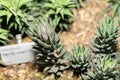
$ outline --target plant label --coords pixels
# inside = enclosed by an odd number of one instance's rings
[[[34,54],[32,48],[33,44],[34,45],[36,44],[32,42],[28,43],[24,43],[13,45],[6,46],[0,47],[0,52],[3,64],[5,65],[9,65],[21,63],[29,62],[33,62],[34,60]]]

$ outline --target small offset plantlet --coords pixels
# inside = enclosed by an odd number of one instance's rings
[[[12,28],[18,31],[19,32],[24,34],[25,32],[25,30],[27,26],[26,23],[27,25],[26,15],[27,17],[25,10],[25,5],[31,1],[29,0],[0,0],[0,18],[2,18],[1,24],[3,28],[3,26],[6,27],[8,28],[6,29],[11,29]]]
[[[56,27],[56,31],[63,30],[68,30],[69,29],[69,25],[73,20],[73,14],[71,10],[71,9],[75,7],[75,5],[73,1],[69,0],[49,0],[49,2],[44,4],[44,6],[48,11],[46,15],[51,18],[52,18],[54,26]]]
[[[109,11],[107,12],[112,11],[112,16],[115,16],[113,17],[118,16],[120,17],[120,0],[104,0],[107,2],[112,4],[108,7],[107,11]]]
[[[105,19],[101,22],[100,22],[98,27],[95,33],[95,37],[93,41],[91,42],[90,46],[94,53],[99,54],[111,54],[111,55],[116,52],[117,44],[117,38],[119,37],[118,33],[119,29],[118,25],[118,21],[111,17],[108,17]]]
[[[92,68],[93,70],[88,72],[86,75],[85,77],[85,75],[81,77],[83,77],[83,80],[119,80],[119,73],[118,64],[116,59],[113,59],[108,55],[104,57],[99,56],[96,60],[96,63],[92,63]]]
[[[6,45],[6,44],[10,42],[10,39],[8,39],[12,37],[12,36],[7,30],[0,28],[0,46]]]
[[[90,51],[86,48],[83,46],[82,47],[78,45],[77,47],[73,47],[72,52],[72,54],[70,56],[70,64],[71,62],[70,67],[76,75],[84,74],[86,72],[88,72],[86,71],[90,68],[90,64],[89,64],[91,60],[91,58]]]
[[[66,52],[66,50],[62,43],[60,43],[60,41],[59,34],[56,34],[51,21],[46,19],[42,19],[42,17],[40,20],[36,20],[30,24],[30,28],[29,29],[28,34],[30,37],[36,44],[33,48],[34,48],[36,55],[36,63],[39,64],[40,69],[42,69],[46,72],[48,73],[52,73],[58,76],[59,76],[64,69],[66,69],[66,64],[64,64],[64,56]]]

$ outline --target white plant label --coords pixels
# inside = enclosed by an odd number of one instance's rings
[[[30,42],[32,43],[24,43],[13,45],[6,46],[0,47],[0,52],[3,64],[5,65],[9,65],[21,63],[29,62],[33,62],[34,60],[34,54],[32,50],[32,46],[36,43]]]

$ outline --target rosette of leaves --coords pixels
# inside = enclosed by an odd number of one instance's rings
[[[48,11],[46,15],[51,18],[52,18],[54,26],[56,27],[56,31],[64,30],[68,30],[69,28],[69,24],[72,23],[73,19],[73,14],[71,10],[71,9],[75,7],[75,5],[73,1],[69,0],[49,0],[47,4],[47,1],[44,5],[45,9],[47,9],[47,11]]]
[[[113,17],[118,16],[120,17],[120,13],[119,15],[120,11],[120,0],[104,0],[107,2],[112,4],[107,8],[108,13],[110,11],[112,11],[112,16],[115,16]]]
[[[100,22],[98,27],[95,33],[95,37],[93,41],[92,40],[90,46],[94,53],[99,54],[109,54],[113,55],[113,53],[116,53],[117,43],[117,39],[119,35],[118,34],[119,29],[118,25],[118,21],[114,19],[111,17],[107,17],[107,18],[102,21],[103,22]]]
[[[64,58],[64,56],[66,52],[66,50],[62,43],[60,43],[60,41],[59,34],[56,34],[51,21],[46,19],[42,19],[42,17],[40,20],[36,20],[31,23],[33,24],[30,24],[30,28],[29,29],[28,34],[32,40],[37,44],[33,47],[36,54],[36,63],[40,65],[40,67],[39,65],[40,69],[44,70],[45,72],[52,73],[59,76],[63,70],[67,68],[66,64],[63,63],[65,63]]]
[[[7,29],[11,29],[17,32],[25,34],[23,33],[25,33],[25,29],[29,26],[27,26],[27,21],[26,17],[27,15],[25,9],[26,11],[26,5],[32,0],[0,0],[0,7],[1,5],[0,12],[0,18],[2,18],[1,25],[5,27],[4,28],[6,27]]]
[[[7,30],[0,28],[0,46],[1,46],[5,45],[10,42],[10,39],[12,36]]]
[[[72,69],[75,74],[79,75],[84,73],[88,71],[87,70],[90,68],[90,64],[89,64],[91,60],[91,58],[90,51],[86,48],[84,47],[86,46],[82,46],[82,47],[78,45],[77,47],[73,47],[71,56],[70,57],[70,64],[71,62],[70,67]]]
[[[83,80],[119,80],[119,72],[117,60],[112,58],[108,55],[104,57],[99,56],[96,60],[98,60],[94,63],[92,63],[92,71],[89,71],[86,75],[82,76]]]

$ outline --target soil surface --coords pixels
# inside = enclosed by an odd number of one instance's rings
[[[60,36],[61,41],[63,42],[68,50],[69,51],[70,51],[73,45],[77,45],[78,44],[82,45],[89,46],[89,42],[92,37],[94,36],[94,32],[98,24],[98,22],[101,18],[101,15],[105,9],[108,5],[109,4],[106,4],[104,0],[87,0],[81,4],[82,6],[83,7],[78,10],[77,9],[73,9],[74,18],[74,22],[71,25],[71,27],[69,31],[62,32]],[[0,80],[36,80],[34,79],[38,80],[40,74],[39,74],[37,69],[36,66],[35,66],[31,63],[27,63],[25,64],[21,64],[13,65],[5,67],[0,66]],[[23,42],[25,42],[32,41],[28,38],[25,38],[24,37]],[[104,18],[106,16],[105,14]]]

